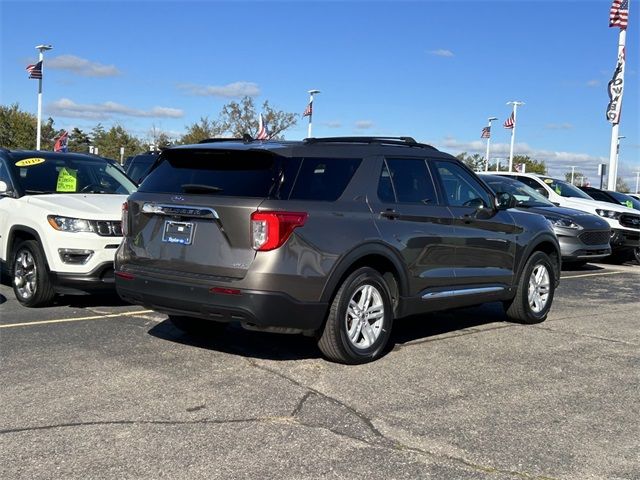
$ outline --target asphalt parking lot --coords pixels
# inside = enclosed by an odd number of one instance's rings
[[[198,339],[182,334],[161,315],[119,302],[116,296],[62,297],[55,307],[35,310],[19,307],[9,286],[0,285],[0,332],[1,376],[0,427],[0,478],[189,478],[230,479],[253,478],[542,479],[640,479],[640,266],[598,264],[564,272],[549,319],[541,325],[527,326],[508,324],[498,304],[406,319],[394,325],[393,348],[380,361],[353,368],[324,361],[311,338],[248,332],[232,325],[221,337]]]

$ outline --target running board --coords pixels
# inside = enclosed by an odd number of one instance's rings
[[[506,288],[499,286],[494,286],[490,287],[483,287],[465,288],[434,292],[429,292],[422,295],[422,299],[426,300],[448,298],[468,295],[472,295],[503,292]]]

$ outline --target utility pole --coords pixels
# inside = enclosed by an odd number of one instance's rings
[[[508,171],[511,172],[513,171],[513,153],[514,149],[515,137],[517,122],[517,107],[525,104],[521,101],[511,101],[506,103],[513,106],[512,114],[513,120],[513,124],[511,128],[511,141],[510,148],[509,167]],[[506,125],[507,122],[505,122],[505,127],[508,128]]]
[[[571,184],[574,185],[574,174],[576,166],[571,166]]]
[[[308,91],[309,95],[310,93],[309,103],[305,112],[305,113],[309,118],[308,129],[308,133],[307,137],[310,138],[312,135],[312,123],[313,109],[313,105],[314,95],[320,93],[320,91],[316,89],[313,89]]]
[[[489,167],[490,156],[490,147],[491,127],[491,123],[493,120],[497,120],[497,117],[489,117],[488,120],[487,132],[486,139],[487,139],[486,144],[486,158],[485,171],[488,171]]]
[[[37,131],[36,146],[36,150],[41,150],[41,128],[42,106],[42,93],[43,75],[41,75],[38,81],[38,92],[37,115]],[[34,47],[39,51],[39,62],[41,62],[41,68],[44,72],[43,64],[44,52],[53,49],[52,45],[43,45],[45,44]]]

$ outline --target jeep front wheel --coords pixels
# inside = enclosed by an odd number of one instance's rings
[[[33,240],[27,240],[20,243],[15,250],[11,266],[13,290],[18,301],[23,305],[29,307],[42,307],[50,305],[55,295],[53,287],[50,280],[45,257],[39,244]]]
[[[328,359],[341,363],[356,364],[372,361],[381,356],[390,336],[393,319],[391,297],[386,283],[383,278],[376,270],[366,267],[352,272],[340,286],[331,305],[330,311],[318,343],[320,349]]]

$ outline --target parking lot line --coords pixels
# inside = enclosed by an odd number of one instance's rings
[[[151,310],[141,310],[143,311],[138,311],[118,313],[109,314],[85,317],[72,318],[48,320],[1,325],[0,328],[9,328],[27,326],[48,324],[69,322],[82,321],[106,319],[111,318],[125,316],[132,316],[154,312]]]
[[[608,275],[626,273],[623,271],[609,271],[611,272],[606,272],[592,273],[576,275],[562,276],[561,275],[561,279],[578,278],[594,276],[601,276]]]

